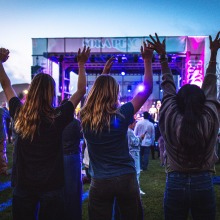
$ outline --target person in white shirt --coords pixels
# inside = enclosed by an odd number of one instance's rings
[[[147,170],[148,168],[149,159],[150,149],[154,144],[155,136],[155,129],[153,123],[152,124],[149,120],[150,115],[148,112],[144,112],[143,114],[144,118],[143,120],[137,122],[136,126],[135,127],[134,132],[136,136],[141,136],[142,134],[146,134],[145,135],[141,143],[141,169],[143,170]]]

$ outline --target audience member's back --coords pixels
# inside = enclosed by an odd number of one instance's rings
[[[161,86],[163,90],[163,98],[160,110],[160,118],[159,122],[160,130],[165,142],[166,148],[166,168],[167,176],[164,200],[164,207],[165,219],[187,219],[189,211],[194,219],[215,219],[215,210],[216,208],[214,191],[211,174],[215,172],[214,166],[217,159],[215,151],[215,147],[219,126],[219,104],[217,100],[216,75],[216,60],[217,52],[220,47],[219,32],[213,42],[210,36],[210,43],[211,55],[205,78],[201,89],[195,85],[185,85],[176,93],[176,89],[172,74],[168,65],[165,47],[165,40],[161,43],[156,34],[156,40],[150,35],[154,49],[160,54],[160,60],[162,69],[163,79]]]

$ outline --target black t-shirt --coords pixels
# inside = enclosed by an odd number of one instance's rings
[[[68,124],[63,131],[62,140],[63,147],[64,151],[64,155],[67,154],[78,154],[81,152],[80,145],[80,140],[83,136],[81,129],[81,126],[80,121],[74,118],[73,117],[73,121]]]
[[[73,118],[73,114],[74,108],[71,102],[67,102],[67,103],[61,106],[56,109],[56,116],[53,123],[49,122],[46,118],[42,120],[38,130],[36,133],[32,142],[26,139],[22,139],[18,134],[17,139],[15,146],[15,159],[13,168],[13,172],[15,172],[15,183],[17,187],[24,188],[28,190],[43,191],[49,191],[57,189],[62,187],[64,183],[63,157],[62,146],[62,132],[65,126],[71,122]],[[12,118],[14,119],[16,113],[20,108],[22,104],[17,97],[13,97],[9,102],[10,113]]]

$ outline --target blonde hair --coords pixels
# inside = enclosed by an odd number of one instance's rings
[[[115,79],[111,76],[106,74],[101,74],[96,80],[94,84],[89,93],[84,106],[80,112],[82,127],[85,130],[90,130],[96,133],[102,132],[103,128],[108,127],[109,130],[110,128],[110,119],[113,114],[116,114],[118,103],[119,86]]]
[[[54,111],[53,104],[55,96],[55,81],[50,75],[42,73],[38,73],[34,78],[31,83],[24,105],[21,108],[19,112],[16,116],[14,127],[17,133],[24,139],[29,139],[32,141],[37,130],[43,117],[52,122],[54,118]]]

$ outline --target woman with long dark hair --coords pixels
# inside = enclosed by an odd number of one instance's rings
[[[215,147],[219,126],[219,102],[217,101],[216,72],[216,58],[218,50],[220,46],[219,32],[214,40],[209,36],[211,54],[210,59],[201,90],[198,86],[189,84],[182,86],[180,90],[176,93],[176,89],[171,71],[169,67],[165,47],[165,40],[161,43],[157,35],[155,40],[150,34],[151,41],[148,41],[160,56],[160,60],[163,74],[161,87],[164,91],[160,113],[160,118],[159,122],[160,130],[165,142],[167,159],[165,164],[167,173],[165,194],[164,197],[164,207],[165,219],[179,219],[177,220],[187,219],[189,212],[193,218],[198,220],[215,219],[215,209],[216,205],[215,200],[214,190],[212,182],[212,175],[215,171],[214,166],[217,159],[215,151]]]
[[[10,52],[2,47],[0,50],[0,82],[5,93],[7,99],[9,103],[10,113],[14,121],[14,126],[17,136],[15,143],[15,154],[13,172],[15,187],[13,193],[12,209],[14,220],[29,220],[36,219],[36,210],[39,220],[58,220],[63,219],[64,212],[63,197],[64,176],[63,163],[62,140],[62,132],[66,125],[72,121],[74,109],[86,92],[86,87],[85,64],[89,56],[90,52],[89,48],[84,47],[82,51],[79,49],[77,59],[78,57],[79,76],[77,90],[70,98],[68,102],[61,106],[56,108],[54,104],[55,98],[55,81],[50,75],[42,73],[37,74],[32,81],[24,104],[19,100],[11,85],[10,80],[5,72],[2,63],[6,61]]]
[[[144,90],[140,92],[129,102],[121,106],[119,104],[119,85],[115,79],[108,74],[114,59],[111,59],[107,62],[103,72],[96,80],[88,95],[85,104],[80,113],[83,131],[87,144],[90,160],[89,172],[92,177],[89,194],[89,220],[103,220],[111,219],[114,200],[116,197],[122,219],[131,220],[142,219],[141,214],[139,187],[137,181],[134,161],[129,153],[127,134],[128,126],[133,120],[133,116],[145,102],[152,92],[152,50],[147,47],[146,42],[142,48],[141,46],[141,51],[144,62],[145,71],[143,81]]]

